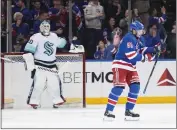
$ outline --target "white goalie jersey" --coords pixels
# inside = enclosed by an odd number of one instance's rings
[[[48,62],[56,60],[56,52],[57,48],[63,48],[66,44],[66,40],[57,36],[55,33],[50,32],[50,35],[48,36],[44,36],[40,33],[34,34],[30,39],[25,47],[25,51],[30,52],[34,54],[34,58],[35,60],[46,61]]]

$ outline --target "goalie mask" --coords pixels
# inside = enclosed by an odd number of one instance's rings
[[[49,36],[50,32],[50,26],[49,22],[45,21],[43,21],[40,25],[40,32],[45,36]]]

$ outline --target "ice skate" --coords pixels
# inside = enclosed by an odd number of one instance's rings
[[[65,100],[64,102],[62,102],[57,104],[53,104],[53,108],[58,108],[66,102]]]
[[[106,121],[113,121],[115,119],[115,115],[110,112],[106,110],[104,114],[104,116],[103,120]]]
[[[135,113],[134,113],[130,110],[126,110],[125,113],[125,120],[128,121],[135,121],[139,120],[140,116],[139,114]]]
[[[30,104],[33,109],[37,109],[41,107],[40,105],[32,104]]]

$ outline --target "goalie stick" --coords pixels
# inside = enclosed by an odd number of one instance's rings
[[[57,75],[60,75],[60,71],[56,70],[52,70],[52,69],[40,66],[35,65],[35,69],[42,71],[45,71],[50,72]],[[9,62],[16,63],[20,63],[13,60],[7,58],[1,57],[0,56],[1,59]],[[66,62],[59,67],[59,69],[60,69],[65,66],[65,67],[69,65],[70,62],[68,61]]]

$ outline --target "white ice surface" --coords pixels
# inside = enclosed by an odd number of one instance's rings
[[[124,111],[125,105],[117,105],[114,112],[116,116],[116,119],[112,122],[107,122],[103,121],[103,116],[105,109],[105,105],[97,105],[87,106],[87,108],[71,108],[49,109],[40,109],[36,110],[30,109],[22,109],[24,110],[16,109],[8,109],[2,110],[2,128],[176,128],[176,104],[158,104],[160,105],[154,104],[140,105],[138,104],[135,108],[136,112],[139,112],[141,117],[139,121],[124,121]]]

